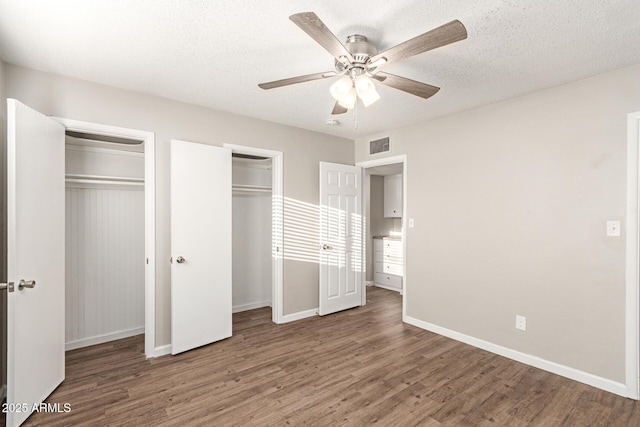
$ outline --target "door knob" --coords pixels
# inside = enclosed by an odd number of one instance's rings
[[[184,257],[181,256],[177,257],[176,262],[181,264],[186,262],[184,261],[186,261]]]
[[[333,248],[329,245],[325,244],[323,244],[322,249],[325,250],[329,250]]]
[[[19,281],[18,288],[19,290],[23,290],[25,288],[34,288],[36,285],[36,281],[34,280],[26,281],[22,279]]]

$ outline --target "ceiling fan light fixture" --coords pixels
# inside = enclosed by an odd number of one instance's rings
[[[361,74],[355,78],[354,83],[356,89],[358,93],[358,94],[366,92],[371,90],[375,90],[373,83],[370,78],[363,74]]]
[[[354,108],[357,98],[357,94],[355,88],[351,87],[351,88],[348,93],[344,95],[341,99],[337,100],[339,105],[345,108],[350,109]]]
[[[358,76],[355,80],[354,85],[358,96],[362,101],[365,107],[367,107],[375,102],[380,99],[380,97],[376,90],[372,80],[368,77],[363,74]]]
[[[344,97],[348,95],[353,87],[353,82],[349,76],[344,76],[331,85],[330,92],[333,98],[337,101],[341,101]]]
[[[380,99],[380,96],[375,89],[376,88],[372,88],[372,89],[364,93],[360,93],[358,94],[363,103],[365,107],[367,107],[375,102]]]

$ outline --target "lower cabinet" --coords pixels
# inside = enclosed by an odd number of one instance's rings
[[[403,259],[402,240],[389,238],[374,238],[374,285],[388,289],[402,291]]]

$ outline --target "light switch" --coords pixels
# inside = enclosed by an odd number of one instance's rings
[[[409,218],[408,223],[408,227],[410,228],[414,228],[415,225],[414,218]]]
[[[606,226],[607,224],[607,236],[610,237],[616,237],[621,236],[620,223],[620,221],[607,221]]]

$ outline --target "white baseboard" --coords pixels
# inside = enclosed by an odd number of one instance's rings
[[[401,293],[402,289],[400,288],[395,287],[387,285],[375,283],[373,285],[376,287],[394,291]]]
[[[155,348],[152,357],[158,357],[163,356],[169,354],[171,354],[172,348],[171,344],[167,344],[167,345],[160,346]]]
[[[310,317],[316,316],[318,312],[318,308],[314,308],[314,309],[304,311],[290,314],[283,316],[281,324],[282,323],[286,323]]]
[[[235,306],[232,307],[232,313],[236,313],[255,309],[265,307],[271,307],[271,300],[267,300],[265,301],[255,302],[253,303],[243,304]]]
[[[8,385],[4,384],[0,387],[0,402],[4,401],[7,395],[7,386]]]
[[[145,326],[142,327],[105,334],[81,339],[65,343],[65,351],[67,351],[116,340],[146,333],[145,332]]]
[[[373,286],[374,284],[374,282],[372,281],[365,281],[365,286]]]
[[[626,385],[582,371],[543,359],[539,357],[527,354],[479,339],[423,321],[406,315],[403,321],[409,324],[467,344],[508,358],[582,383],[625,397],[629,397],[629,393]]]

